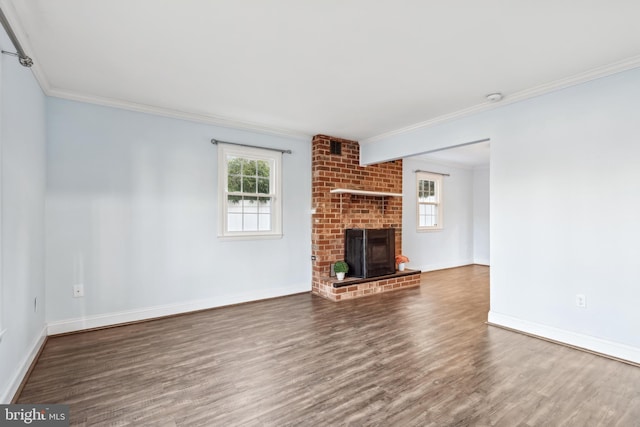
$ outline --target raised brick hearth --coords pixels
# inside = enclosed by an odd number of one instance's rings
[[[335,277],[326,277],[320,278],[318,289],[315,293],[333,301],[338,301],[366,296],[378,293],[403,289],[418,286],[420,285],[420,271],[414,270],[406,270],[393,275],[367,279],[353,278],[346,278],[342,281],[338,281]]]
[[[394,193],[402,193],[402,159],[369,166],[359,166],[359,142],[317,134],[312,140],[312,206],[315,211],[312,222],[312,255],[316,258],[313,263],[312,286],[313,293],[335,301],[347,299],[419,285],[420,274],[411,274],[388,278],[372,278],[367,282],[336,288],[332,284],[338,280],[330,276],[331,263],[344,259],[344,229],[349,228],[395,228],[395,253],[400,255],[402,246],[402,199],[398,197],[385,197],[365,195],[333,194],[329,191],[337,188]],[[331,141],[341,144],[341,154],[331,154]]]

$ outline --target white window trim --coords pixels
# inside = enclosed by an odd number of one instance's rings
[[[282,182],[281,178],[282,162],[282,153],[276,151],[257,148],[218,143],[218,203],[219,207],[218,236],[221,239],[237,240],[276,239],[282,237]],[[272,230],[266,231],[239,231],[235,232],[227,231],[228,176],[226,159],[229,155],[258,160],[266,160],[273,161],[274,166],[271,171],[270,184],[270,194],[272,198]]]
[[[435,174],[426,172],[417,172],[416,175],[415,185],[416,203],[416,228],[418,232],[442,231],[444,227],[443,208],[443,176],[439,174]],[[426,203],[428,204],[437,206],[437,212],[438,224],[435,226],[420,226],[420,207],[421,203],[419,201],[419,181],[423,180],[434,181],[436,184],[437,203]]]

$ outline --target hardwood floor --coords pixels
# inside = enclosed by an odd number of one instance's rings
[[[19,403],[70,403],[72,425],[235,426],[344,426],[636,426],[640,424],[640,368],[483,324],[489,308],[489,269],[478,265],[423,274],[421,287],[337,303],[306,294],[218,309],[128,326],[50,338],[19,399]]]

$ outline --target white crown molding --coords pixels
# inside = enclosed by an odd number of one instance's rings
[[[68,91],[52,88],[37,59],[38,59],[20,22],[12,3],[7,0],[0,0],[0,5],[13,29],[28,55],[33,55],[34,64],[31,69],[43,92],[49,96],[151,114],[167,117],[226,127],[301,139],[309,139],[314,135],[298,130],[280,128],[213,115],[207,115],[112,99],[104,97],[83,95]],[[635,56],[565,78],[557,80],[512,94],[507,94],[501,102],[487,102],[398,129],[360,140],[358,144],[367,144],[422,128],[426,128],[538,96],[551,92],[635,68],[640,67],[640,56]]]
[[[522,101],[593,80],[636,68],[640,67],[640,56],[635,56],[565,78],[557,80],[530,88],[513,94],[507,94],[503,100],[499,102],[487,102],[421,122],[375,136],[364,139],[359,141],[360,144],[367,144],[386,139],[396,135],[407,133],[418,129],[427,128],[482,112],[501,107],[510,104]]]
[[[92,104],[161,116],[230,128],[257,132],[298,139],[310,140],[312,135],[303,132],[290,129],[271,127],[256,123],[237,120],[220,116],[208,115],[166,108],[103,97],[78,94],[74,92],[66,91],[59,89],[50,89],[45,91],[46,95],[53,97]]]
[[[48,96],[98,105],[151,114],[166,117],[225,127],[300,139],[310,140],[313,135],[297,130],[273,127],[261,124],[233,119],[221,116],[200,114],[191,112],[177,110],[113,99],[105,97],[85,95],[52,87],[40,65],[36,54],[29,42],[28,38],[18,18],[18,14],[12,4],[6,0],[0,0],[0,4],[14,32],[28,55],[33,59],[34,65],[30,68],[44,93]]]

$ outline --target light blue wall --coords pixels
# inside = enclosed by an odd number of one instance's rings
[[[361,150],[367,162],[375,162],[488,137],[491,141],[490,200],[491,309],[488,319],[495,323],[631,360],[640,363],[640,311],[636,308],[640,297],[640,221],[636,218],[640,207],[639,181],[640,136],[640,69],[635,69],[513,104],[430,128],[420,129],[363,146]],[[575,305],[577,293],[587,297],[587,308],[580,308]]]
[[[309,291],[311,282],[310,241],[311,166],[310,141],[265,135],[94,105],[50,98],[48,104],[47,245],[47,318],[54,332],[76,329],[299,292]],[[211,138],[293,150],[293,154],[283,156],[284,238],[275,240],[224,241],[217,238],[217,148],[209,142]],[[85,286],[85,298],[72,298],[72,286],[80,282]]]
[[[496,320],[505,323],[526,320],[530,329],[550,327],[575,334],[574,340],[608,341],[601,346],[609,353],[609,347],[619,352],[618,356],[640,361],[640,312],[636,306],[640,296],[640,224],[636,214],[640,208],[640,170],[638,166],[640,125],[640,68],[598,80],[514,105],[505,112],[496,140],[491,144],[491,262],[492,266],[491,311]],[[587,308],[575,307],[576,293],[587,296]]]
[[[416,129],[371,142],[364,142],[361,146],[361,154],[360,163],[364,165],[377,163],[400,158],[404,158],[439,150],[489,139],[495,130],[496,110],[492,110],[467,117],[463,119],[443,123],[436,126]]]
[[[456,267],[473,263],[474,256],[473,251],[474,222],[473,213],[473,170],[428,161],[421,159],[404,159],[403,167],[403,253],[409,257],[411,261],[407,267],[428,271]],[[416,226],[417,206],[416,175],[413,171],[418,169],[451,174],[443,178],[443,229],[423,232],[418,232]]]
[[[19,65],[17,58],[0,54],[0,148],[1,152],[0,175],[1,226],[0,289],[0,328],[6,331],[0,342],[0,403],[6,403],[11,400],[44,337],[45,327],[44,226],[45,186],[45,98],[30,70]],[[0,37],[0,46],[3,50],[14,51],[3,31]],[[38,306],[33,305],[38,298]]]
[[[490,265],[490,173],[490,167],[482,167],[474,168],[473,173],[473,262],[477,264]]]

